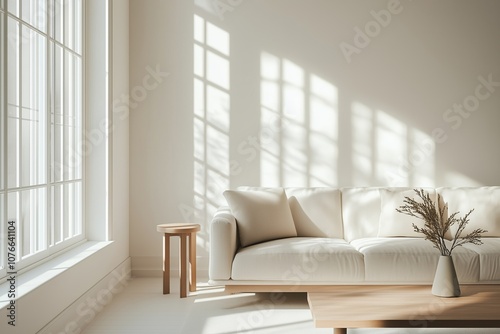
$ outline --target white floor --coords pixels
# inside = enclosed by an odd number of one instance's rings
[[[178,280],[173,279],[171,283],[172,294],[162,295],[162,278],[132,278],[125,289],[117,295],[96,315],[83,332],[85,334],[102,334],[106,333],[127,334],[154,334],[158,333],[179,334],[211,334],[250,333],[261,334],[276,333],[299,334],[315,334],[332,333],[332,329],[316,329],[313,324],[311,314],[307,305],[306,295],[298,293],[278,295],[264,294],[240,294],[228,295],[219,288],[210,287],[202,281],[198,283],[198,291],[183,299],[179,298]],[[348,334],[449,334],[500,334],[500,329],[420,329],[413,329],[376,329],[348,330]]]

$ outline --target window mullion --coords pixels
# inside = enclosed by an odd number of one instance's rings
[[[2,190],[3,195],[1,205],[3,210],[0,214],[0,225],[5,231],[8,217],[7,212],[7,194],[6,190],[8,186],[7,183],[7,160],[6,156],[7,150],[7,125],[8,121],[7,117],[8,113],[7,106],[8,93],[7,76],[7,59],[8,55],[7,50],[7,42],[6,33],[4,33],[0,38],[2,45],[1,52],[2,50],[2,61],[0,65],[2,68],[0,81],[2,82],[2,92],[3,98],[1,101],[2,105],[0,107],[2,110],[0,117],[2,117],[2,122],[0,123],[3,127],[1,136],[3,136],[1,144],[2,144],[1,150],[2,158],[1,163],[3,164],[2,168],[2,172],[0,176],[3,187]],[[6,239],[2,239],[0,242],[2,249],[0,250],[1,262],[0,264],[5,268],[7,264]],[[8,23],[7,22],[8,2],[4,3],[4,12],[2,12],[2,32],[7,32]]]
[[[23,232],[23,226],[20,221],[16,221],[17,246],[16,249],[17,254],[16,255],[17,260],[16,263],[20,261],[22,256],[23,242],[22,238]],[[22,207],[22,194],[19,190],[15,192],[17,206],[16,209],[16,217],[21,217]]]
[[[61,85],[63,94],[61,118],[62,124],[61,154],[60,158],[61,172],[61,180],[63,184],[61,188],[61,209],[62,211],[60,223],[61,233],[61,242],[66,241],[67,231],[67,219],[68,215],[67,204],[67,186],[65,182],[67,178],[65,162],[66,160],[66,150],[64,149],[67,142],[67,120],[68,108],[69,108],[67,92],[70,92],[67,88],[69,83],[66,82],[67,76],[67,42],[66,35],[68,32],[66,28],[67,26],[67,7],[69,7],[67,1],[62,1],[62,13],[63,17],[62,28],[62,35],[61,40],[63,45],[62,52],[62,85]]]
[[[50,250],[51,245],[52,223],[52,190],[51,169],[50,169],[52,158],[52,146],[51,144],[52,140],[51,125],[52,121],[51,114],[53,100],[52,98],[54,90],[52,76],[53,75],[51,63],[54,56],[51,39],[53,26],[53,22],[50,22],[51,13],[49,13],[51,8],[55,8],[55,5],[51,6],[52,0],[47,0],[46,7],[47,40],[46,45],[46,85],[47,89],[46,94],[46,124],[45,139],[46,157],[45,166],[46,164],[45,173],[46,195],[46,211],[45,216],[46,236],[45,234],[46,249]]]
[[[17,118],[18,116],[16,152],[17,161],[16,186],[18,187],[22,186],[22,156],[21,152],[22,134],[22,114],[23,108],[22,73],[22,62],[23,46],[21,42],[22,41],[23,21],[21,20],[23,7],[23,3],[22,0],[19,4],[19,22],[17,46],[18,50],[18,62],[16,72],[17,77],[18,75],[18,99],[17,104],[18,102]],[[23,233],[23,224],[21,223],[22,211],[22,192],[18,190],[16,192],[16,201],[17,205],[16,210],[16,216],[18,221],[16,221],[17,233],[17,263],[22,259],[22,251],[24,246]]]

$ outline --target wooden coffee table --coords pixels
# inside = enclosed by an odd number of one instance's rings
[[[334,334],[347,334],[347,328],[380,328],[384,327],[397,328],[442,328],[500,328],[500,285],[461,285],[462,296],[457,298],[445,298],[437,297],[431,294],[431,286],[426,285],[408,286],[338,286],[322,287],[322,291],[308,293],[308,301],[316,328],[334,328]]]

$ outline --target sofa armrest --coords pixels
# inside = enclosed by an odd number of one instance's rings
[[[234,257],[239,246],[239,242],[237,234],[237,229],[236,220],[228,207],[221,207],[216,212],[210,223],[210,242],[209,265],[209,276],[210,280],[227,280],[231,278],[232,264]]]

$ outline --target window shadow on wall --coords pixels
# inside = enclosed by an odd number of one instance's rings
[[[244,128],[255,135],[256,140],[240,142],[232,138],[231,118],[241,116],[235,110],[231,110],[233,89],[231,78],[231,35],[212,18],[198,10],[193,16],[193,166],[194,172],[193,193],[194,221],[206,226],[218,207],[226,203],[222,195],[224,190],[238,186],[232,179],[241,167],[250,169],[259,181],[245,184],[254,186],[275,187],[331,187],[376,185],[405,186],[412,184],[434,186],[434,142],[429,135],[407,124],[390,113],[370,106],[351,92],[344,94],[341,87],[296,61],[282,54],[265,50],[260,51],[258,62],[260,73],[258,109],[244,116],[257,119],[258,128]],[[208,250],[208,231],[200,233],[204,248]],[[239,130],[243,130],[241,120],[238,120]]]

